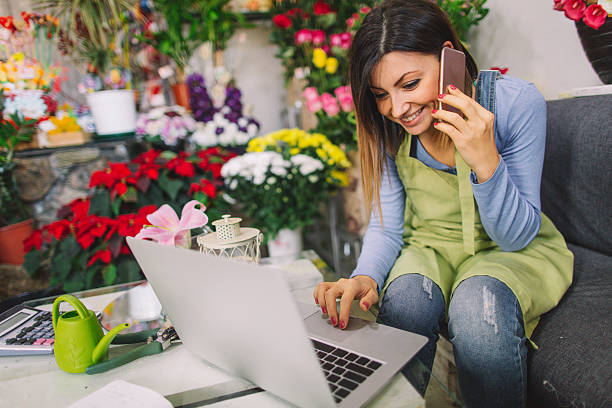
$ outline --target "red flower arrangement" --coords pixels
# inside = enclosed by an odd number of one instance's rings
[[[68,292],[94,287],[142,279],[140,270],[125,243],[125,237],[137,235],[147,222],[146,217],[166,202],[176,209],[193,199],[203,203],[210,218],[219,219],[228,205],[221,194],[224,185],[221,176],[221,169],[224,163],[237,154],[215,147],[192,154],[183,152],[175,153],[150,150],[141,154],[128,163],[110,163],[106,169],[93,172],[90,181],[90,187],[95,188],[91,197],[73,201],[58,211],[58,220],[35,231],[23,242],[26,253],[24,267],[31,277],[43,268],[49,268],[51,275],[50,286],[61,285]]]
[[[138,267],[125,243],[125,236],[135,236],[146,223],[146,216],[158,208],[154,205],[144,206],[135,213],[121,215],[115,218],[90,214],[91,206],[90,198],[75,200],[62,208],[58,213],[59,220],[34,231],[24,242],[24,247],[27,252],[24,265],[27,272],[32,276],[45,266],[42,259],[50,259],[49,266],[51,277],[50,285],[62,284],[63,289],[67,292],[116,283],[118,279],[122,281],[136,280],[142,278]]]
[[[581,20],[588,26],[594,29],[597,29],[603,25],[607,17],[612,15],[612,1],[608,0],[554,0],[554,10],[563,11],[566,17],[577,22]]]

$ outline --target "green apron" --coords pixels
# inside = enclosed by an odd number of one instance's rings
[[[548,217],[543,214],[539,233],[527,247],[517,252],[504,252],[489,237],[483,227],[477,210],[469,177],[470,170],[459,154],[455,153],[457,176],[449,173],[431,168],[409,154],[413,136],[407,135],[396,156],[397,169],[406,193],[404,245],[384,285],[381,296],[392,281],[402,275],[412,273],[420,274],[429,278],[439,286],[445,297],[447,309],[454,290],[465,278],[482,275],[490,276],[504,282],[513,292],[521,305],[526,337],[530,338],[539,320],[539,316],[555,307],[571,283],[573,271],[573,254],[567,249],[564,239]]]

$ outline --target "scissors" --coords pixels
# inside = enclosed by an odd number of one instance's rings
[[[180,340],[175,328],[171,326],[167,328],[146,330],[141,332],[117,335],[110,344],[131,344],[146,341],[147,343],[125,353],[106,361],[87,367],[85,372],[88,374],[98,374],[120,366],[141,357],[158,354],[165,350],[170,346],[172,341]]]

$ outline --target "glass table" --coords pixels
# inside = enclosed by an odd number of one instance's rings
[[[289,405],[283,400],[247,381],[232,375],[193,355],[179,342],[172,345],[162,353],[135,360],[116,369],[94,375],[64,373],[58,368],[52,356],[27,356],[1,357],[4,369],[0,373],[0,406],[67,406],[112,382],[119,379],[151,389],[162,395],[175,406],[226,406],[231,402],[230,406],[259,407],[285,407]],[[120,306],[135,290],[144,285],[146,281],[135,282],[74,293],[89,309],[102,312],[105,324],[112,325],[111,319],[121,310],[124,314],[130,307]],[[373,407],[401,406],[406,407],[425,407],[425,401],[401,374],[397,374],[368,406]],[[320,274],[318,281],[335,279],[333,272],[315,252],[311,250],[301,252],[299,260],[308,259]],[[313,303],[312,295],[315,283],[308,279],[297,280],[300,284],[291,285],[293,294],[297,301]],[[26,302],[30,306],[50,310],[54,297]],[[110,347],[109,357],[113,358],[141,344]],[[286,270],[291,278],[291,262],[264,258],[262,264],[274,263]],[[164,325],[165,318],[163,314],[142,322],[150,327]]]

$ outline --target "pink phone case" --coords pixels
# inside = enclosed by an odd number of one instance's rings
[[[447,93],[448,85],[452,84],[464,93],[465,73],[465,54],[462,52],[448,47],[444,47],[441,54],[440,81],[440,94],[444,94]],[[439,102],[439,109],[456,112],[461,115],[461,111],[449,105]]]

